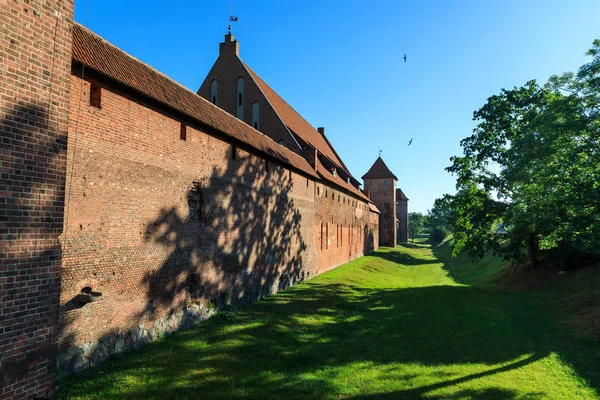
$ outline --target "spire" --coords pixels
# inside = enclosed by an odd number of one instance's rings
[[[366,174],[362,176],[362,179],[376,178],[392,178],[397,181],[398,179],[393,173],[387,166],[381,157],[379,156],[375,162]]]

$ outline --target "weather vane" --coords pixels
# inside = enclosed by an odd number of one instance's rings
[[[229,9],[230,9],[229,16],[229,22],[230,22],[228,26],[228,33],[231,34],[231,22],[236,22],[238,21],[238,17],[232,15],[232,6],[230,6]]]
[[[379,158],[381,156],[382,150],[379,150]]]

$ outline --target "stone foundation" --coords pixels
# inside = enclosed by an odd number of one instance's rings
[[[93,341],[59,353],[57,363],[58,369],[65,373],[79,372],[87,368],[92,367],[106,360],[112,356],[128,352],[136,349],[157,339],[181,330],[188,329],[196,324],[207,320],[217,311],[198,304],[192,304],[186,309],[172,314],[166,317],[145,324],[141,323],[128,330],[122,330]]]

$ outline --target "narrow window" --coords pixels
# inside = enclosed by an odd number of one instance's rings
[[[324,229],[323,222],[321,222],[321,250],[323,250],[324,234]]]
[[[237,81],[237,111],[236,115],[238,119],[243,120],[243,108],[244,86],[244,82],[243,78],[239,77]]]
[[[187,135],[187,128],[186,124],[182,123],[180,125],[180,140],[186,141]]]
[[[321,195],[320,194],[320,187],[317,186],[317,196]]]
[[[329,241],[329,223],[326,223],[326,249],[328,249]]]
[[[231,151],[231,158],[234,160],[238,159],[237,158],[237,146],[233,145],[232,144]]]
[[[268,172],[269,170],[269,160],[265,160],[265,171]]]
[[[309,180],[307,177],[307,187],[309,187]]]
[[[218,84],[216,80],[213,80],[211,83],[210,89],[211,93],[211,102],[215,105],[217,105],[218,88]]]
[[[255,101],[252,106],[252,125],[257,131],[259,128],[259,107],[260,109],[259,103]]]
[[[90,105],[97,108],[101,108],[101,88],[97,82],[95,81],[91,81],[90,86]]]
[[[289,170],[289,179],[291,182],[292,178],[292,172],[293,171]]]

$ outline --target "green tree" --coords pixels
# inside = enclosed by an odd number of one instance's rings
[[[563,261],[574,252],[598,252],[600,247],[600,41],[596,40],[588,53],[594,61],[581,67],[577,74],[569,73],[553,77],[542,87],[532,80],[522,87],[506,90],[489,98],[484,106],[473,114],[478,124],[472,135],[461,142],[464,156],[451,158],[452,164],[447,170],[456,175],[458,193],[454,200],[455,253],[466,251],[479,256],[491,248],[514,260],[522,260],[524,252],[533,265],[537,263],[540,252],[551,253],[553,257]],[[508,227],[507,243],[500,243],[492,228],[501,222]]]
[[[422,232],[425,225],[426,220],[426,216],[421,213],[417,212],[412,212],[408,214],[408,220],[409,232],[413,242],[414,242],[414,238]]]

